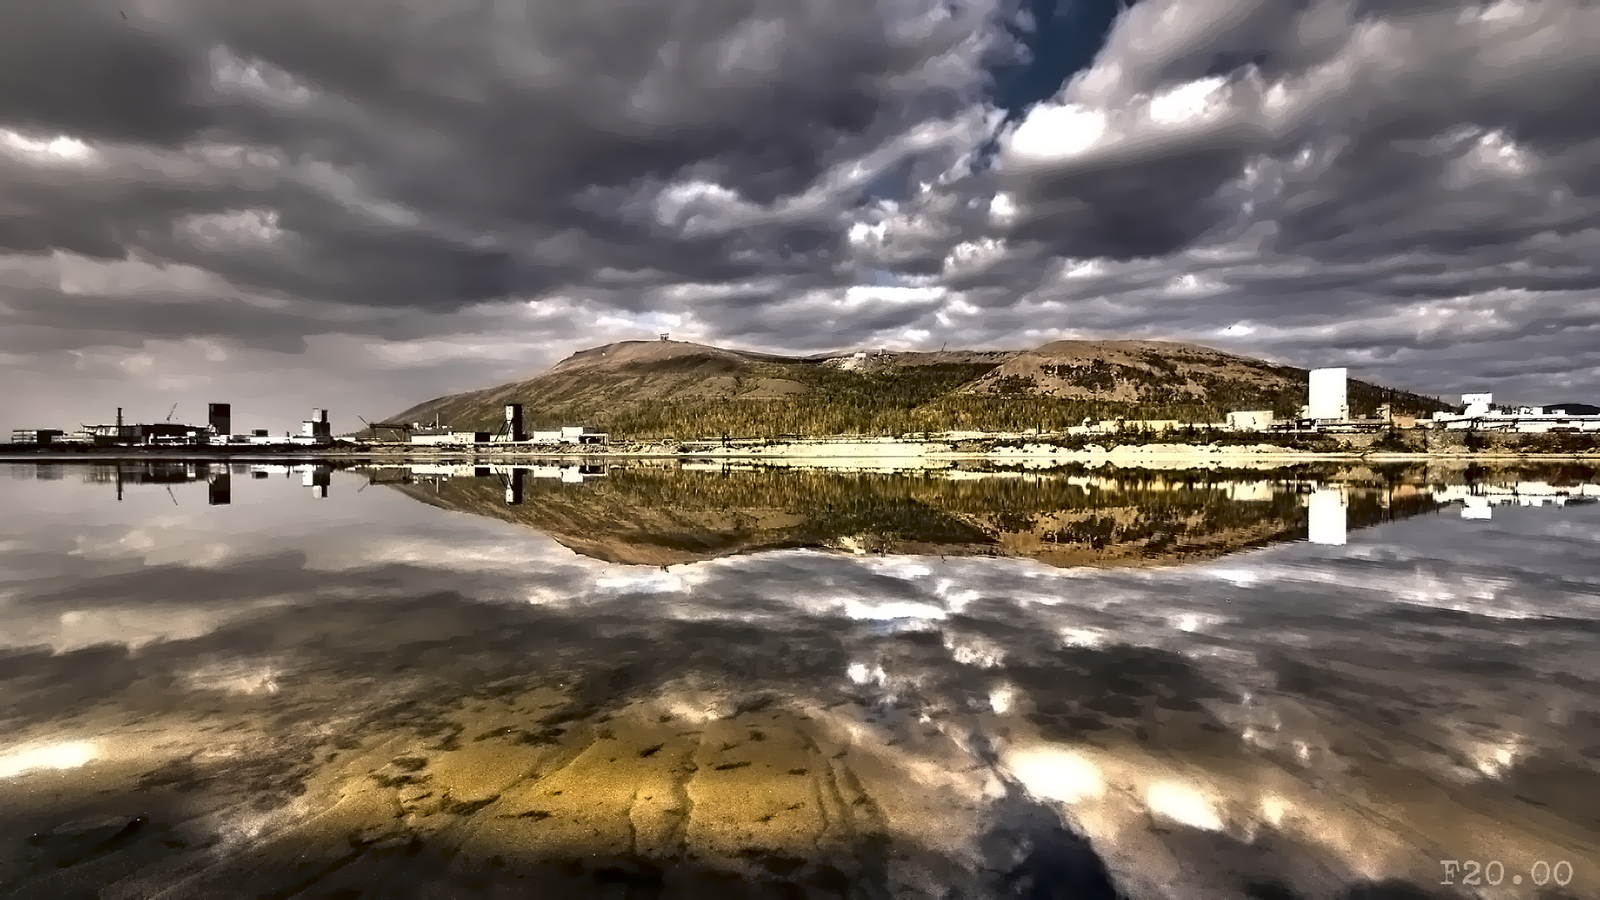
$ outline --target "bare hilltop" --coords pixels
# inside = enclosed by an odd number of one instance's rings
[[[894,435],[929,431],[1055,429],[1093,419],[1171,420],[1201,423],[1221,420],[1228,411],[1269,409],[1292,417],[1306,400],[1307,370],[1185,343],[1154,341],[1070,341],[1016,351],[946,350],[935,352],[848,351],[803,357],[775,355],[680,341],[625,341],[579,351],[541,374],[513,383],[431,399],[388,418],[389,422],[440,422],[462,430],[499,430],[505,403],[523,403],[529,429],[589,424],[633,439],[857,434]],[[1391,402],[1399,412],[1424,413],[1447,407],[1438,399],[1354,380],[1349,383],[1352,414],[1373,414],[1380,403]]]

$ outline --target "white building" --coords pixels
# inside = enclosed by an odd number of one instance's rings
[[[1226,413],[1226,425],[1229,430],[1243,432],[1256,432],[1268,430],[1273,426],[1275,419],[1272,410],[1259,410],[1255,411],[1240,411]]]
[[[302,422],[300,437],[311,443],[332,443],[331,427],[327,409],[317,408],[312,410],[312,414],[310,418]]]
[[[441,446],[464,446],[487,441],[489,436],[486,432],[457,432],[451,429],[426,429],[412,432],[410,442],[414,445]]]
[[[1349,419],[1349,411],[1347,393],[1347,369],[1343,367],[1311,370],[1309,374],[1309,399],[1306,418],[1318,420],[1345,421]]]
[[[1479,430],[1512,431],[1521,433],[1572,432],[1600,432],[1600,415],[1569,414],[1563,411],[1547,410],[1542,407],[1521,407],[1514,411],[1498,409],[1494,406],[1492,393],[1468,393],[1462,395],[1463,413],[1434,413],[1433,424],[1451,430]]]
[[[556,431],[537,431],[533,432],[530,439],[533,443],[556,444],[606,444],[609,436],[605,433],[595,431],[585,426],[568,426]]]
[[[1469,417],[1483,416],[1493,412],[1493,393],[1470,393],[1462,395],[1462,402],[1465,408],[1463,415]]]

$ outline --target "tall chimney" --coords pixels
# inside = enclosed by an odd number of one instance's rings
[[[116,416],[116,423],[118,430],[118,435],[120,436],[123,425],[123,408],[119,407],[118,406]]]
[[[526,434],[524,427],[523,405],[516,403],[505,404],[505,421],[507,440],[514,442],[520,442],[526,440]]]

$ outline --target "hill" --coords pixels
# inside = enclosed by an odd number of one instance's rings
[[[505,403],[524,403],[527,428],[543,429],[576,424],[593,425],[634,439],[856,434],[895,435],[920,431],[1061,429],[1087,418],[1170,419],[1195,422],[1220,421],[1228,411],[1269,408],[1291,417],[1306,400],[1307,371],[1194,345],[1143,341],[1060,341],[1028,351],[973,351],[837,353],[805,357],[780,356],[677,341],[627,341],[580,351],[535,377],[492,388],[436,398],[403,411],[387,421],[440,422],[462,429],[499,431]],[[1439,400],[1353,380],[1349,383],[1352,413],[1370,415],[1391,396],[1398,411],[1423,413],[1447,407]]]
[[[1548,412],[1570,415],[1600,415],[1600,406],[1584,403],[1568,402],[1550,405],[1545,407]]]

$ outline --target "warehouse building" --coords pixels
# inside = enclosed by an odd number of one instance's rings
[[[1469,393],[1462,395],[1463,412],[1459,413],[1436,412],[1431,423],[1446,430],[1505,431],[1524,433],[1600,432],[1600,415],[1573,413],[1563,408],[1522,407],[1512,410],[1496,408],[1492,393]]]

